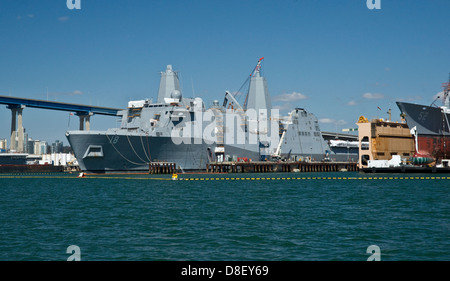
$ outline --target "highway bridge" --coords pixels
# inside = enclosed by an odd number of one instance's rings
[[[90,130],[90,116],[97,114],[99,115],[116,116],[121,109],[114,108],[93,106],[67,103],[33,99],[5,96],[0,96],[0,104],[5,104],[12,114],[11,125],[11,140],[10,149],[19,152],[23,152],[24,135],[22,121],[22,113],[24,108],[28,107],[52,110],[73,112],[80,118],[80,130]],[[18,143],[16,148],[16,133],[18,136]]]

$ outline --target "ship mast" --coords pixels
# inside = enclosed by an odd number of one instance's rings
[[[449,76],[449,82],[445,83],[442,84],[443,88],[444,88],[443,92],[444,104],[444,108],[442,109],[442,113],[445,120],[446,122],[447,128],[450,132],[450,125],[447,116],[446,108],[448,111],[450,103],[448,95],[449,95],[450,89],[450,73]],[[445,123],[443,119],[443,127],[442,131],[443,137],[443,145],[444,157],[442,158],[446,159],[447,158],[446,151],[446,146],[445,133],[446,135],[445,128]]]
[[[443,91],[444,107],[445,105],[448,109],[450,105],[449,97],[448,96],[450,92],[450,73],[449,75],[449,81],[447,83],[443,83],[442,86],[444,89]]]
[[[260,72],[262,60],[265,58],[263,57],[261,57],[258,61],[256,66],[255,67],[252,71],[244,84],[248,82],[251,78],[252,77],[260,77]],[[244,103],[244,105],[243,106],[246,111],[247,108],[250,89],[249,90],[248,88],[246,97]]]

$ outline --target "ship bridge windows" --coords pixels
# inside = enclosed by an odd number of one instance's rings
[[[169,104],[150,104],[146,107],[152,108],[161,107],[168,107],[171,105]]]
[[[311,136],[311,133],[306,131],[299,131],[298,134],[300,136]],[[314,134],[315,136],[317,135],[315,134]]]
[[[131,122],[132,119],[136,117],[140,117],[141,115],[141,113],[142,107],[137,108],[133,107],[128,109],[128,122]]]

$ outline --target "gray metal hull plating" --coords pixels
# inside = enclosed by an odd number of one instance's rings
[[[449,130],[448,121],[450,118],[450,114],[444,113],[441,108],[415,104],[402,102],[396,102],[401,112],[405,114],[405,116],[409,129],[416,127],[418,135],[434,135],[441,136],[449,134]]]
[[[156,137],[132,134],[119,134],[97,131],[70,131],[66,133],[69,142],[79,163],[81,171],[98,172],[142,172],[148,171],[150,162],[171,162],[176,163],[178,168],[185,171],[198,170],[204,170],[206,166],[214,157],[214,145],[204,143],[198,144],[193,143],[189,144],[175,144],[170,137]],[[225,151],[230,155],[237,155],[255,160],[259,160],[259,151],[255,150],[257,145],[243,147],[231,146],[225,145]]]
[[[150,162],[174,162],[181,171],[192,171],[205,170],[207,162],[215,161],[215,156],[214,151],[216,145],[207,143],[195,144],[193,139],[192,144],[175,144],[170,137],[156,137],[134,134],[125,134],[111,133],[103,131],[68,131],[66,135],[77,159],[81,170],[88,172],[99,173],[122,172],[148,172]],[[225,145],[226,155],[235,160],[239,157],[244,157],[257,162],[261,157],[258,145],[247,145]],[[320,153],[308,151],[309,153],[302,154],[297,157],[292,157],[293,160],[299,160],[311,157],[316,160],[324,158],[324,153]]]

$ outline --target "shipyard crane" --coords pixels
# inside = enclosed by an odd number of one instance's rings
[[[293,114],[298,110],[294,110],[289,114],[289,118],[287,122],[286,123],[286,127],[281,129],[283,130],[283,132],[280,138],[279,143],[276,149],[276,150],[272,156],[275,159],[280,159],[281,157],[281,147],[285,137],[286,132],[288,128],[289,124],[292,124],[292,118]]]
[[[232,108],[233,109],[238,109],[243,111],[243,109],[241,106],[232,94],[228,91],[226,91],[224,99],[223,107],[226,108],[227,104],[229,103],[229,105],[228,106]]]
[[[442,86],[444,88],[443,92],[444,98],[443,96],[444,102],[444,106],[446,106],[448,108],[450,106],[450,102],[448,98],[450,91],[450,73],[449,76],[449,82],[443,83]]]

